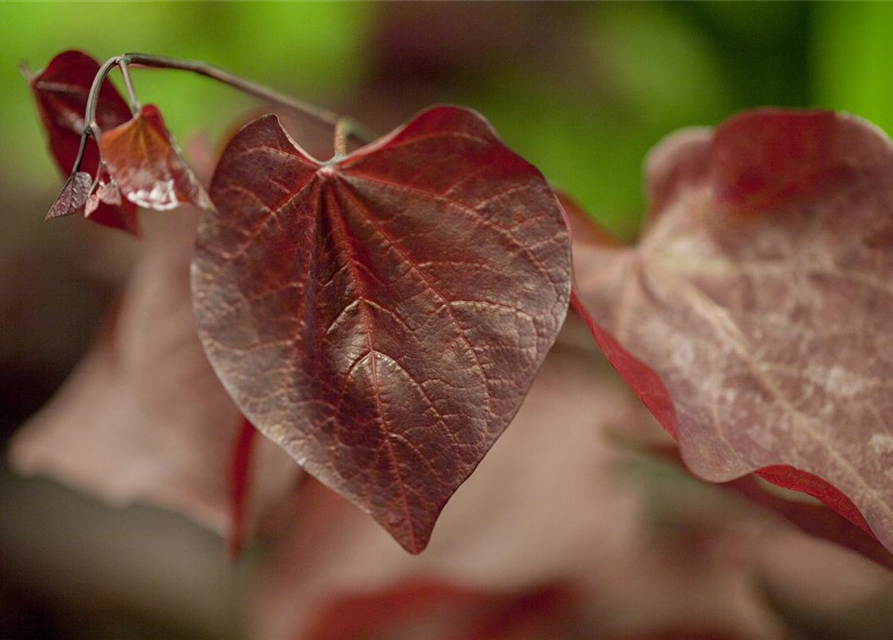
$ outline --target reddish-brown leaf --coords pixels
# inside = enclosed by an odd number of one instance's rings
[[[605,425],[638,410],[634,399],[590,353],[578,353],[559,345],[552,349],[514,422],[444,511],[429,548],[420,556],[408,556],[373,521],[317,483],[303,484],[294,505],[294,518],[265,570],[260,590],[255,595],[259,612],[251,637],[279,640],[300,637],[328,604],[343,592],[376,590],[422,576],[480,589],[522,591],[540,584],[625,569],[613,565],[619,559],[639,554],[625,551],[637,541],[631,483],[617,487],[612,465],[616,463],[616,449],[597,436]]]
[[[455,107],[436,107],[381,140],[347,156],[321,162],[310,157],[291,140],[272,115],[261,118],[243,128],[223,153],[210,191],[220,212],[202,219],[193,269],[193,292],[200,333],[210,361],[247,418],[323,482],[367,511],[411,553],[423,550],[442,506],[476,466],[513,417],[564,320],[570,289],[569,240],[554,196],[537,169],[507,149],[479,114]]]
[[[79,171],[69,177],[66,181],[60,194],[46,215],[45,219],[68,216],[73,214],[84,208],[91,197],[90,193],[93,181],[92,177],[87,173]]]
[[[67,177],[73,168],[83,131],[87,97],[95,76],[100,67],[98,62],[83,52],[71,50],[58,54],[44,69],[29,80],[43,124],[48,134],[51,151],[62,174]],[[130,108],[109,80],[101,86],[96,115],[97,122],[102,130],[115,128],[131,119]],[[136,206],[127,201],[118,205],[99,202],[89,219],[96,223],[124,230],[139,236]],[[99,162],[99,155],[96,143],[91,138],[87,143],[80,170],[95,177]],[[61,216],[55,205],[48,217]]]
[[[257,438],[257,429],[249,422],[242,418],[230,461],[230,524],[228,534],[228,546],[231,559],[238,559],[243,547],[245,536],[245,521],[248,493],[250,489],[250,484],[253,452]]]
[[[582,351],[559,344],[551,350],[525,402],[509,428],[443,512],[429,547],[421,556],[408,556],[369,518],[310,478],[297,491],[287,532],[273,550],[253,598],[256,612],[249,636],[269,640],[291,640],[304,635],[330,604],[345,593],[369,593],[425,578],[489,592],[526,592],[545,584],[571,584],[581,589],[587,611],[601,632],[580,635],[589,638],[609,638],[616,634],[669,627],[725,630],[728,637],[767,638],[768,615],[761,611],[753,581],[753,566],[779,535],[792,535],[763,518],[758,510],[748,511],[714,491],[701,490],[682,474],[636,469],[604,432],[655,429],[652,419],[587,343]],[[659,487],[659,497],[644,489],[648,482]],[[859,560],[850,558],[853,575],[860,572]],[[576,339],[567,332],[559,340]]]
[[[210,199],[198,179],[186,163],[164,123],[161,114],[154,105],[145,105],[133,119],[103,134],[100,144],[102,157],[112,178],[125,198],[136,205],[155,210],[168,210],[188,204],[209,210],[214,209]]]
[[[818,538],[828,540],[849,548],[883,566],[893,571],[893,555],[869,532],[847,520],[839,517],[831,511],[818,504],[810,504],[793,501],[772,494],[759,484],[754,476],[746,476],[722,485],[743,495],[753,502],[779,515],[802,531]],[[768,479],[777,484],[781,484],[769,475]]]
[[[893,550],[893,420],[893,354],[890,319],[893,311],[893,150],[882,132],[857,118],[822,112],[755,111],[737,117],[710,133],[671,138],[653,153],[649,174],[661,207],[636,249],[584,244],[575,247],[575,265],[581,294],[596,322],[615,338],[618,349],[607,355],[641,396],[644,387],[624,359],[636,359],[659,375],[664,391],[651,387],[650,395],[673,410],[654,414],[678,439],[686,465],[703,478],[723,482],[756,471],[772,482],[813,495],[862,528],[869,527],[887,548]]]
[[[759,483],[754,475],[748,475],[719,485],[725,490],[745,497],[751,502],[780,517],[804,532],[817,538],[830,541],[852,550],[889,569],[893,569],[893,555],[873,536],[865,523],[856,524],[848,519],[839,517],[840,509],[830,510],[823,505],[783,496],[764,483]],[[786,487],[788,483],[777,476],[791,473],[795,475],[797,483],[807,481],[811,476],[791,467],[765,467],[756,474],[777,485]],[[683,465],[677,446],[647,446],[651,453]],[[829,487],[830,495],[839,494],[839,500],[849,500],[833,487]],[[822,481],[812,476],[813,481]],[[856,509],[850,504],[851,511]],[[820,492],[812,491],[813,495]]]
[[[556,188],[554,191],[567,217],[567,224],[571,232],[573,241],[589,244],[617,244],[607,231],[597,224],[575,199],[568,194]]]
[[[371,638],[387,638],[391,640],[518,640],[537,638],[578,638],[580,629],[574,627],[581,622],[574,609],[576,599],[571,589],[556,585],[542,586],[520,593],[473,589],[438,581],[413,580],[375,593],[348,594],[334,600],[322,611],[309,633],[299,635],[297,640],[361,640]]]
[[[225,529],[231,514],[230,454],[243,419],[210,367],[199,342],[191,305],[188,270],[198,215],[195,210],[187,210],[167,223],[161,235],[150,239],[145,256],[138,265],[118,309],[115,318],[57,396],[13,437],[11,461],[22,472],[46,474],[119,505],[141,499],[175,508],[219,531]],[[259,501],[267,507],[291,488],[296,469],[291,459],[270,443],[257,451],[259,475],[253,484]]]

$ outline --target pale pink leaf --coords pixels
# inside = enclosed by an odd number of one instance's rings
[[[702,478],[723,482],[757,471],[772,482],[816,496],[856,524],[870,529],[888,549],[893,549],[893,402],[893,153],[889,139],[872,125],[853,117],[824,112],[768,111],[747,112],[720,126],[709,140],[703,134],[670,140],[652,153],[649,174],[659,206],[646,234],[635,249],[579,242],[575,247],[575,269],[581,295],[594,319],[624,352],[658,373],[675,411],[661,420],[677,436],[685,463]]]
[[[15,435],[11,448],[11,461],[20,472],[50,476],[115,504],[146,501],[177,509],[218,531],[225,529],[230,512],[229,460],[242,417],[211,369],[199,341],[191,304],[188,271],[198,214],[195,210],[183,210],[182,215],[168,221],[162,235],[153,237],[127,288],[114,319],[55,398]],[[256,498],[266,507],[290,489],[298,467],[277,447],[268,441],[258,448]]]

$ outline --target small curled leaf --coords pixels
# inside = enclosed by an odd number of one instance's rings
[[[109,173],[123,196],[136,205],[155,210],[169,210],[187,204],[208,210],[214,210],[211,201],[198,179],[186,163],[165,125],[158,109],[153,105],[145,105],[133,119],[103,134],[100,144],[101,153]]]
[[[50,149],[62,174],[69,177],[77,157],[84,125],[87,97],[100,65],[95,59],[80,51],[72,50],[60,53],[41,71],[29,78],[29,84],[35,97],[42,123],[48,134]],[[140,233],[136,206],[130,202],[110,203],[100,198],[95,203],[95,208],[87,214],[88,219],[104,226],[120,229],[139,237]],[[95,119],[101,129],[115,128],[131,119],[130,107],[107,78],[101,86]],[[83,178],[77,178],[77,198],[71,199],[74,194],[69,192],[64,201],[56,200],[47,219],[73,214],[88,202],[86,195],[77,207],[72,208],[73,203],[80,201]],[[87,141],[79,171],[91,177],[99,170],[99,151],[93,138]],[[67,183],[62,193],[71,186]]]

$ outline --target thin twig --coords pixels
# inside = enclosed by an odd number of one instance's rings
[[[364,143],[371,143],[377,136],[354,120],[345,118],[334,112],[317,107],[203,62],[137,53],[127,53],[107,59],[102,65],[95,76],[88,95],[80,148],[72,173],[79,169],[87,139],[90,135],[99,143],[101,132],[96,119],[96,113],[101,87],[112,68],[120,67],[130,102],[131,112],[139,113],[139,105],[129,72],[129,65],[189,71],[221,82],[266,101],[303,114],[334,127],[336,131],[336,147],[346,151],[346,139],[351,136]],[[338,142],[339,128],[342,141]]]
[[[140,112],[141,106],[137,97],[132,81],[129,70],[129,66],[126,60],[121,60],[118,65],[121,73],[128,96],[132,115],[136,116]]]
[[[264,100],[304,114],[320,121],[336,127],[342,116],[334,112],[320,108],[203,62],[178,59],[139,53],[128,53],[120,57],[130,63],[147,67],[176,69],[189,71],[222,82],[249,94]],[[377,136],[360,126],[354,126],[351,131],[352,136],[365,143],[372,142]]]
[[[28,63],[24,61],[19,64],[18,68],[20,72],[26,80],[30,83],[34,77],[34,75]]]
[[[334,134],[334,152],[335,156],[344,156],[347,152],[347,139],[350,135],[351,131],[351,121],[347,119],[340,119],[336,124]]]
[[[88,137],[86,135],[82,135],[81,137],[79,146],[77,154],[71,170],[69,175],[73,175],[79,171],[81,163],[83,159],[86,147]]]
[[[107,60],[99,69],[95,77],[88,94],[85,112],[85,124],[82,136],[85,137],[92,135],[98,144],[101,136],[101,131],[96,120],[96,111],[100,92],[102,85],[111,69],[120,64],[124,56],[116,56]]]

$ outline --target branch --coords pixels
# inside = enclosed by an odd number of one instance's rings
[[[138,109],[139,104],[129,74],[129,65],[187,71],[213,79],[268,102],[302,114],[338,129],[343,127],[343,134],[347,137],[352,137],[363,143],[371,143],[377,136],[355,121],[328,110],[320,108],[203,62],[139,53],[125,53],[108,59],[100,68],[95,77],[88,96],[85,115],[85,127],[82,135],[81,148],[85,146],[87,138],[91,136],[99,142],[101,131],[96,120],[96,111],[101,87],[113,67],[119,67],[122,73],[132,109]],[[71,173],[75,173],[79,168],[82,154],[79,154]]]

